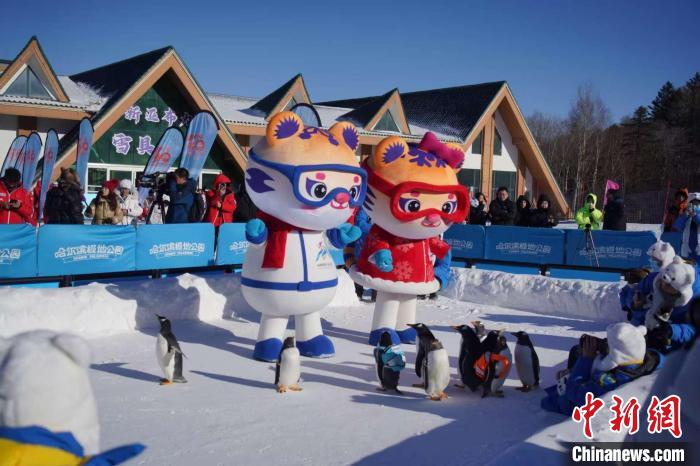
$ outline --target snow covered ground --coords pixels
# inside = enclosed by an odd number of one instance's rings
[[[201,277],[186,275],[170,279],[92,285],[71,289],[0,288],[0,299],[6,307],[0,314],[0,335],[8,335],[39,326],[77,332],[88,337],[95,351],[91,373],[100,413],[103,449],[139,440],[148,450],[129,464],[158,465],[272,464],[313,465],[340,464],[562,464],[562,441],[582,441],[581,427],[565,417],[540,410],[541,389],[525,394],[513,389],[520,385],[515,368],[510,372],[504,399],[487,398],[450,386],[449,399],[439,402],[429,401],[421,390],[410,386],[418,380],[413,370],[415,348],[404,345],[409,364],[400,377],[404,396],[378,392],[371,349],[366,343],[373,305],[356,301],[350,279],[343,273],[340,292],[324,315],[324,330],[335,342],[336,356],[325,360],[302,359],[302,392],[279,395],[273,388],[274,366],[251,359],[259,316],[241,299],[237,275]],[[454,284],[436,301],[420,301],[417,320],[427,323],[450,352],[455,383],[459,335],[448,326],[481,319],[489,329],[524,330],[531,334],[542,364],[542,386],[549,385],[567,357],[568,350],[584,332],[602,336],[607,323],[623,318],[616,305],[617,284],[581,282],[471,270],[456,270]],[[154,311],[173,318],[173,328],[185,354],[185,385],[161,386],[154,351],[157,326]],[[626,386],[623,390],[643,397],[655,379],[654,374]],[[610,440],[606,414],[600,413],[594,423],[597,438]]]

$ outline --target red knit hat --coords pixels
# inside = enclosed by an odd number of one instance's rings
[[[108,180],[102,183],[102,187],[108,189],[110,193],[111,192],[115,190],[119,185],[119,181],[115,179],[111,179],[113,180]]]

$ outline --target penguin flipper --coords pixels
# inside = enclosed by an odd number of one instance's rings
[[[538,356],[533,346],[533,366],[535,381],[534,386],[538,386],[539,385],[540,377],[540,365]]]
[[[175,358],[174,371],[173,380],[174,382],[185,383],[187,382],[183,375],[183,353],[175,353],[174,358]]]
[[[279,359],[276,363],[275,368],[275,378],[274,385],[278,385],[280,377],[280,375],[281,363]]]
[[[374,352],[374,356],[376,365],[378,379],[382,387],[384,387],[384,379],[383,374],[384,366],[382,358],[381,352],[379,348],[375,348],[373,352]]]
[[[422,369],[423,361],[425,358],[425,351],[422,345],[419,345],[419,348],[416,357],[415,366],[415,370],[416,374],[418,377],[422,377],[421,373]]]

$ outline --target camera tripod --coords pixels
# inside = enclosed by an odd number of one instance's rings
[[[596,247],[594,241],[590,224],[585,227],[584,233],[584,237],[576,250],[580,251],[585,250],[589,259],[591,267],[595,266],[596,268],[600,267],[598,255]]]

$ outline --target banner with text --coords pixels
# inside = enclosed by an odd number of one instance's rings
[[[21,225],[0,225],[0,278],[32,277],[37,275],[37,252],[36,231],[34,227],[28,224]]]
[[[243,263],[246,251],[249,245],[245,235],[245,223],[225,223],[220,226],[218,240],[218,245],[216,257],[216,265],[239,265]]]
[[[528,228],[505,226],[491,226],[486,229],[485,240],[485,259],[541,264],[564,264],[565,236],[563,230],[543,228]]]
[[[650,260],[646,253],[649,247],[656,242],[656,236],[651,232],[599,231],[594,231],[590,234],[582,230],[567,230],[566,265],[573,265],[595,267],[596,257],[600,266],[627,269],[637,268],[650,265]]]
[[[77,147],[76,164],[76,168],[83,191],[86,191],[87,187],[87,174],[89,157],[93,142],[93,136],[94,130],[91,122],[89,118],[82,118],[79,128],[79,135]]]
[[[212,265],[214,256],[214,226],[209,223],[195,223],[191,224],[143,225],[138,227],[136,234],[136,270],[164,269],[188,267],[202,267]]]
[[[186,168],[189,172],[190,178],[197,179],[199,176],[218,132],[218,125],[213,115],[208,112],[199,112],[192,120],[188,129],[184,147],[180,164],[180,168]]]
[[[21,160],[22,186],[28,193],[32,190],[38,159],[39,159],[42,145],[41,139],[38,133],[32,132],[22,150]]]
[[[0,171],[0,176],[4,176],[5,170],[10,167],[17,168],[21,156],[22,150],[27,140],[27,136],[17,136],[11,144],[3,161],[2,167]]]
[[[39,208],[39,220],[43,220],[43,212],[47,191],[52,179],[52,173],[55,165],[56,157],[58,150],[58,137],[55,130],[52,129],[48,131],[44,148],[43,163]]]
[[[451,245],[452,259],[474,259],[483,258],[485,238],[485,230],[483,226],[475,225],[454,225],[447,230],[444,235],[444,240]]]

